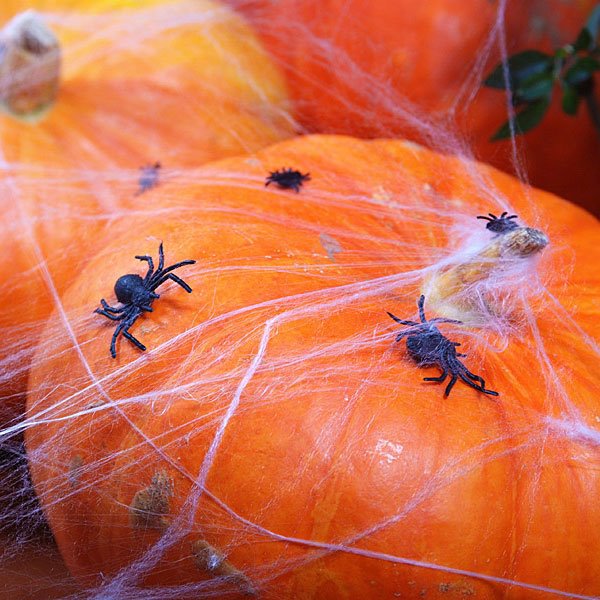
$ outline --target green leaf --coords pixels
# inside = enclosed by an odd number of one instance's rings
[[[564,81],[571,86],[576,86],[591,78],[594,72],[600,70],[600,62],[591,57],[587,56],[576,59],[578,60],[569,68],[564,76]]]
[[[588,29],[585,26],[580,32],[576,40],[573,45],[574,52],[578,52],[580,51],[589,49],[593,43],[593,39],[592,35]]]
[[[535,75],[522,82],[522,83],[514,92],[515,98],[517,102],[531,102],[550,95],[554,83],[552,73],[544,72]]]
[[[567,85],[563,89],[562,104],[562,108],[565,113],[572,116],[576,115],[581,99],[581,97],[576,90],[572,87]]]
[[[550,98],[546,97],[528,104],[519,112],[514,116],[513,123],[516,136],[517,135],[525,133],[539,124],[547,110],[550,104]],[[511,134],[510,121],[500,127],[491,139],[493,141],[511,138]]]
[[[510,57],[507,62],[507,66],[509,74],[509,87],[512,89],[519,87],[522,82],[534,76],[544,72],[551,72],[553,63],[553,57],[547,54],[536,50],[526,50]],[[504,78],[503,63],[501,63],[490,73],[483,83],[485,86],[500,89],[506,89],[506,83]]]
[[[592,46],[600,30],[600,3],[594,9],[591,14],[586,23],[585,28],[589,32],[592,39],[591,44]]]

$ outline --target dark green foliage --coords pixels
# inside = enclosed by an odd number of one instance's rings
[[[600,125],[594,117],[597,113],[597,104],[594,94],[594,81],[595,73],[600,70],[600,48],[598,44],[598,36],[600,29],[600,4],[595,8],[574,42],[557,49],[552,55],[536,50],[526,50],[509,57],[507,61],[496,66],[483,82],[485,86],[501,90],[508,90],[515,112],[511,120],[503,124],[493,136],[491,140],[499,140],[527,132],[539,124],[551,104],[553,91],[556,85],[562,89],[562,109],[568,115],[575,115],[582,100],[584,98],[595,126],[600,130]]]

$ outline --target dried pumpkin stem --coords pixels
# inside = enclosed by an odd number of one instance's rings
[[[493,314],[503,314],[505,306],[502,292],[510,291],[511,280],[507,273],[515,266],[522,266],[522,261],[528,261],[537,255],[548,243],[548,237],[542,231],[528,227],[518,227],[505,233],[496,235],[490,242],[478,251],[465,257],[464,261],[440,269],[427,281],[424,292],[429,306],[439,314],[471,324],[476,324]]]
[[[0,100],[5,110],[15,116],[28,120],[38,120],[55,100],[59,85],[61,62],[61,53],[58,39],[35,11],[29,10],[15,16],[0,32]]]

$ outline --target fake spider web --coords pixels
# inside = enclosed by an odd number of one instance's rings
[[[561,202],[548,196],[542,206],[525,186],[514,185],[508,197],[490,172],[469,162],[470,148],[451,113],[435,120],[358,65],[330,39],[318,39],[329,59],[350,68],[349,84],[361,98],[368,88],[387,109],[380,134],[400,133],[459,158],[450,164],[433,161],[427,150],[413,142],[366,142],[326,136],[263,151],[223,120],[222,128],[241,142],[236,153],[252,151],[250,156],[195,167],[189,137],[166,156],[132,152],[110,159],[89,130],[65,132],[80,161],[31,165],[11,160],[12,147],[3,148],[4,234],[26,257],[4,267],[1,377],[5,412],[2,428],[2,590],[7,598],[303,598],[309,589],[315,598],[424,597],[595,598],[600,592],[597,575],[598,479],[597,341],[592,336],[599,311],[588,276],[580,276],[581,266],[598,253],[589,240],[598,223],[582,212],[561,213]],[[468,288],[475,303],[461,314],[466,326],[442,324],[439,329],[467,353],[464,363],[501,394],[494,400],[458,383],[447,400],[441,386],[421,381],[439,371],[417,368],[394,338],[399,329],[384,312],[416,320],[418,295],[425,292],[427,317],[452,317],[442,297],[427,304],[437,277],[488,248],[495,238],[476,215],[518,213],[520,225],[543,230],[551,242],[535,259],[505,259],[500,270]],[[92,313],[102,297],[114,304],[113,285],[120,274],[146,272],[134,255],[155,254],[163,240],[167,264],[195,258],[180,274],[194,290],[190,297],[172,282],[162,286],[152,314],[140,318],[131,330],[149,349],[144,355],[121,337],[115,362],[108,352],[114,326]],[[117,35],[112,17],[46,12],[49,24],[65,23],[81,37],[109,36],[136,49],[136,38]],[[461,97],[470,102],[489,58],[505,54],[505,3],[500,2],[495,23]],[[29,285],[54,312],[13,326],[25,308],[9,301]],[[298,193],[263,184],[268,173],[289,166],[311,174]],[[161,11],[140,12],[139,40],[171,31]],[[297,126],[282,101],[271,114],[283,139]],[[42,233],[64,227],[64,244],[48,249]],[[30,369],[28,414],[14,382],[23,381]],[[31,488],[22,436],[26,435],[37,490]],[[176,15],[190,23],[206,22],[187,5]],[[512,165],[525,180],[527,172],[515,142]],[[56,547],[54,535],[71,570],[90,577],[73,581]],[[145,187],[140,178],[156,160],[162,164]],[[368,124],[373,115],[352,102],[348,107]],[[577,561],[578,544],[589,547],[589,565]],[[76,209],[61,202],[66,193],[77,198]]]

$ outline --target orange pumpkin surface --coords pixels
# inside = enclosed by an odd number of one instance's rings
[[[409,142],[309,136],[180,174],[148,193],[148,212],[121,221],[62,298],[62,312],[48,320],[29,380],[26,444],[35,488],[67,565],[80,582],[112,597],[230,597],[348,599],[480,597],[550,599],[561,593],[587,599],[600,593],[600,508],[600,458],[598,424],[597,339],[599,329],[598,222],[582,210],[486,166],[434,153]],[[445,400],[442,386],[421,381],[440,372],[434,367],[419,369],[394,338],[401,326],[390,320],[385,311],[413,320],[418,296],[452,271],[464,278],[469,317],[484,316],[484,325],[439,325],[449,339],[462,343],[463,361],[501,395],[494,399],[459,382]],[[115,305],[112,287],[120,274],[146,272],[134,255],[155,255],[162,240],[168,265],[188,258],[198,261],[176,271],[194,289],[190,295],[173,283],[161,287],[151,313],[139,318],[130,332],[149,347],[145,354],[121,338],[114,361],[108,351],[115,324],[92,312],[102,298]],[[499,241],[475,215],[510,210],[546,233],[551,241],[538,258],[490,258],[489,249]],[[299,192],[263,185],[267,173],[287,165],[312,175]],[[424,305],[429,318],[444,316],[457,297]]]
[[[164,168],[155,170],[160,181],[174,169],[256,149],[290,135],[293,129],[285,110],[287,101],[283,81],[249,27],[228,8],[210,0],[131,2],[38,1],[8,0],[0,5],[0,20],[6,22],[26,8],[35,8],[46,24],[56,34],[62,49],[62,70],[56,102],[33,119],[18,119],[10,114],[0,115],[0,144],[2,158],[0,235],[5,243],[0,268],[5,275],[0,286],[3,305],[0,311],[0,331],[4,342],[0,355],[0,396],[24,390],[28,351],[40,323],[58,303],[58,294],[70,285],[101,231],[108,229],[124,210],[144,210],[145,198],[140,192],[141,168],[159,161]],[[29,49],[31,31],[12,37]],[[1,81],[4,96],[12,79],[9,72]],[[146,188],[152,183],[152,167],[147,167]],[[27,85],[21,100],[29,100]]]
[[[528,48],[550,50],[573,41],[594,7],[597,0],[511,0],[502,3],[485,0],[438,0],[418,3],[408,0],[381,1],[359,0],[227,0],[230,5],[249,18],[286,74],[299,119],[309,132],[341,133],[371,137],[410,136],[446,151],[459,149],[466,137],[469,146],[481,160],[515,173],[511,141],[491,143],[488,138],[507,120],[506,99],[498,90],[480,89],[482,80],[501,58],[497,38],[503,34],[509,55]],[[534,185],[562,195],[600,214],[597,192],[600,187],[600,138],[583,106],[576,119],[561,113],[558,89],[553,100],[556,107],[537,129],[518,142],[520,160]],[[448,139],[448,125],[457,130],[460,141]]]
[[[0,564],[0,600],[33,600],[41,598],[52,600],[68,597],[68,594],[76,592],[77,587],[67,570],[55,545],[47,541],[43,542],[30,540],[23,543],[3,535],[0,539],[2,546],[2,560]]]

